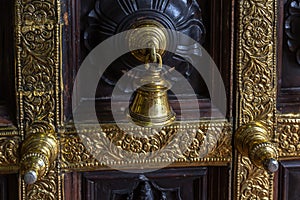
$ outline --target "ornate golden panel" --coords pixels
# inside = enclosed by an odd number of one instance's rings
[[[18,169],[19,153],[18,151],[21,140],[20,136],[16,135],[7,135],[2,133],[4,132],[1,132],[0,135],[0,171],[9,172],[16,172]]]
[[[148,136],[134,137],[129,133],[146,132],[146,128],[141,128],[141,130],[132,130],[129,126],[127,130],[120,130],[117,125],[109,124],[103,125],[101,130],[95,126],[83,125],[81,130],[67,129],[61,138],[61,165],[62,169],[77,169],[81,170],[88,169],[98,169],[99,167],[107,165],[112,166],[117,165],[124,166],[129,164],[134,167],[134,164],[126,162],[124,158],[129,153],[133,157],[135,163],[142,163],[146,162],[150,164],[168,162],[176,160],[175,165],[187,166],[193,163],[204,165],[212,164],[215,165],[227,165],[231,160],[231,124],[224,122],[216,122],[212,123],[206,122],[187,122],[186,125],[174,125]],[[92,150],[96,152],[104,152],[104,154],[97,157],[104,158],[98,161],[91,155],[82,142],[83,139],[89,140],[86,144],[90,141],[97,141],[97,148]],[[170,150],[167,154],[156,155],[155,158],[145,158],[142,156],[150,152],[154,152],[166,147],[167,145]],[[196,134],[190,146],[182,151],[179,147],[171,145],[181,145],[188,137],[186,134]],[[185,134],[183,134],[179,138],[182,142],[173,140],[174,136],[180,129],[186,130]],[[94,136],[91,138],[84,136],[92,134]],[[82,134],[80,139],[77,133]],[[96,145],[92,144],[93,148]]]
[[[238,1],[238,27],[237,50],[237,107],[237,127],[252,121],[265,121],[269,126],[271,137],[273,137],[275,121],[276,105],[276,39],[277,35],[276,31],[277,9],[277,5],[276,1],[270,0],[255,1],[251,0]],[[234,199],[249,199],[253,198],[262,199],[272,199],[273,195],[272,176],[265,171],[254,167],[248,158],[244,157],[237,153],[235,160],[235,176]]]
[[[283,159],[287,159],[291,158],[300,157],[300,116],[298,115],[288,114],[286,115],[280,115],[278,118],[277,130],[276,132],[274,141],[277,143],[278,147],[279,156]]]
[[[57,98],[60,91],[58,86],[60,77],[59,75],[60,71],[59,49],[60,41],[60,26],[58,22],[59,8],[56,1],[39,1],[35,0],[29,1],[16,1],[16,9],[17,17],[16,28],[17,36],[16,40],[17,50],[17,74],[19,75],[17,81],[17,92],[19,99],[19,109],[20,113],[19,118],[21,129],[30,127],[35,121],[44,121],[54,126],[56,122],[57,112]]]
[[[61,74],[60,47],[61,43],[60,22],[60,2],[56,0],[17,0],[15,3],[15,13],[16,53],[16,78],[17,90],[16,94],[18,99],[18,128],[23,139],[27,137],[26,133],[34,134],[39,132],[46,133],[49,127],[53,127],[56,132],[61,124],[60,112],[61,100]],[[51,168],[54,168],[43,179],[31,185],[25,185],[22,181],[22,199],[60,199],[60,192],[61,188],[60,184],[59,169],[55,163]]]
[[[231,123],[214,121],[209,127],[205,122],[195,122],[187,127],[183,125],[159,132],[152,136],[141,138],[126,138],[126,131],[120,131],[112,125],[104,125],[102,132],[97,128],[84,128],[76,131],[67,125],[63,126],[62,113],[61,47],[60,0],[15,0],[16,19],[15,23],[16,45],[16,73],[18,108],[18,130],[0,130],[0,171],[15,172],[18,168],[19,157],[18,150],[20,143],[26,136],[27,129],[34,127],[37,131],[45,131],[46,127],[41,126],[35,127],[35,123],[43,123],[53,127],[60,140],[60,158],[52,165],[49,174],[33,185],[27,186],[22,182],[22,199],[62,199],[62,181],[61,170],[88,170],[105,169],[103,164],[115,164],[107,161],[100,163],[93,158],[78,137],[78,133],[97,133],[110,139],[110,144],[100,140],[101,148],[111,149],[111,156],[121,157],[122,151],[139,152],[158,149],[167,144],[175,131],[183,127],[196,134],[195,140],[186,152],[171,152],[171,156],[179,156],[176,166],[207,165],[223,165],[234,161],[235,170],[234,193],[234,199],[273,199],[273,177],[266,172],[253,166],[249,159],[236,153],[236,157],[232,158],[231,140],[232,136]],[[280,159],[287,159],[300,156],[299,135],[300,117],[293,115],[283,115],[276,119],[276,43],[277,3],[273,0],[243,0],[238,2],[238,17],[237,21],[238,33],[236,50],[237,54],[236,72],[237,76],[237,127],[255,120],[262,120],[270,125],[270,135],[278,145]],[[214,146],[203,146],[206,137],[205,132],[209,128],[222,136],[216,141]],[[197,159],[199,155],[204,152],[208,153],[204,158]]]

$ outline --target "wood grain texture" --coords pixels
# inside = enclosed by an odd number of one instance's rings
[[[112,31],[111,28],[115,27],[114,23],[109,27],[110,20],[98,21],[100,20],[95,18],[95,13],[99,12],[96,8],[95,0],[82,1],[66,0],[62,5],[62,11],[64,18],[63,43],[64,99],[64,106],[65,120],[68,121],[72,119],[71,99],[73,84],[76,74],[82,62],[89,52],[91,48],[95,46],[106,38],[119,30]],[[210,1],[206,0],[202,1],[197,1],[202,11],[197,15],[201,14],[203,26],[207,34],[201,34],[195,38],[203,43],[204,48],[209,52],[219,69],[225,84],[228,103],[228,109],[227,117],[232,116],[231,112],[232,104],[232,77],[233,55],[233,8],[232,10],[233,0],[227,0],[220,4],[217,0]],[[112,86],[104,81],[99,81],[96,103],[96,107],[99,119],[103,123],[112,121],[112,114],[106,109],[110,107],[110,95],[112,90]],[[202,111],[201,116],[209,117],[213,114],[208,111],[211,107],[208,93],[205,85],[197,73],[189,73],[191,77],[186,76],[196,90],[198,95],[200,110]],[[179,58],[171,59],[163,57],[164,62],[170,66],[176,66],[179,64],[178,68],[180,72],[184,73],[183,71],[186,67]],[[97,31],[102,23],[111,29],[104,29],[106,35],[102,37],[92,34]],[[105,73],[114,79],[121,74],[125,65],[117,61],[113,63],[118,66],[122,66],[120,71],[116,73]],[[171,93],[169,95],[172,107],[179,108],[179,103]],[[190,20],[192,16],[185,16],[184,20]],[[195,13],[195,8],[191,8],[191,13]],[[183,28],[178,25],[179,32]],[[191,119],[195,116],[191,112]],[[117,18],[115,15],[108,18]],[[176,111],[178,115],[180,118],[180,112]],[[129,63],[133,63],[134,57]],[[194,33],[191,36],[196,37]],[[188,66],[189,70],[192,66]],[[188,110],[188,106],[184,109]],[[153,1],[156,2],[163,2],[161,1]],[[188,28],[186,31],[190,31]]]
[[[277,62],[279,79],[278,82],[278,105],[277,107],[280,112],[284,114],[291,113],[300,113],[300,102],[299,104],[300,96],[300,84],[299,80],[300,76],[300,41],[299,37],[300,31],[300,22],[299,18],[300,12],[299,1],[288,0],[286,1],[278,1],[279,5],[278,33],[278,60]]]
[[[300,181],[300,161],[298,160],[292,160],[290,161],[283,161],[280,163],[280,167],[278,179],[278,191],[279,199],[284,200],[295,200],[300,199],[300,193],[299,189]]]
[[[14,1],[1,1],[0,4],[0,65],[0,72],[1,76],[0,83],[0,128],[4,126],[11,126],[16,123],[16,110],[15,89],[14,84],[15,86],[14,69],[15,62],[14,43],[14,35],[12,34],[14,31],[14,22],[13,24],[14,16]]]
[[[18,193],[16,189],[18,184],[18,175],[14,174],[12,175],[0,175],[0,200],[17,200],[18,198]]]
[[[199,200],[205,199],[216,200],[224,200],[228,199],[229,183],[228,179],[230,171],[227,167],[194,167],[192,168],[168,168],[153,172],[143,174],[149,179],[149,182],[153,183],[161,189],[168,189],[172,191],[172,187],[176,191],[178,188],[180,199]],[[96,172],[75,172],[64,174],[65,178],[65,200],[93,200],[101,198],[101,200],[111,199],[115,193],[124,194],[132,192],[140,182],[139,179],[140,174],[136,171],[133,173],[128,173],[117,171],[100,171]],[[178,199],[178,195],[172,196],[173,195],[178,193],[169,193],[173,198],[166,198],[169,199]]]

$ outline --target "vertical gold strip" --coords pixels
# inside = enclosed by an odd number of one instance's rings
[[[63,82],[62,61],[62,34],[61,13],[61,5],[60,0],[56,0],[57,6],[56,4],[57,12],[57,26],[56,37],[57,41],[56,54],[57,57],[56,68],[57,73],[56,78],[56,106],[57,104],[56,113],[56,118],[57,124],[56,122],[57,132],[58,136],[60,136],[62,131],[63,131],[63,123],[64,125],[63,116]],[[57,187],[58,191],[57,198],[58,200],[62,200],[64,198],[63,195],[63,176],[61,172],[61,165],[60,156],[58,156],[57,161]],[[59,152],[60,150],[60,140],[58,140]]]
[[[27,130],[37,123],[44,124],[48,126],[55,127],[56,133],[62,124],[61,109],[61,97],[62,93],[61,88],[62,82],[60,46],[61,42],[60,11],[60,0],[15,0],[16,47],[16,75],[18,106],[19,117],[18,122],[19,129],[24,139]],[[61,199],[61,192],[62,188],[58,162],[54,162],[47,176],[38,181],[34,184],[30,185],[25,185],[21,178],[19,179],[20,189],[20,199],[28,200],[39,199],[45,199],[50,200]],[[42,131],[47,127],[39,126],[38,129]]]
[[[22,50],[19,48],[21,43],[21,24],[22,26],[21,17],[21,10],[20,2],[16,0],[15,5],[15,36],[16,34],[15,40],[16,50],[15,48],[16,54],[16,68],[15,72],[16,90],[17,105],[18,121],[19,132],[20,132],[22,137],[24,137],[24,129],[23,125],[24,115],[22,107],[23,109],[23,104],[22,87],[21,67],[21,54]]]
[[[242,0],[238,2],[238,27],[237,50],[237,117],[236,128],[249,122],[261,120],[266,122],[270,127],[269,132],[271,137],[274,138],[274,127],[276,124],[275,116],[276,110],[276,34],[277,3],[273,0],[263,0],[259,1],[249,0]],[[235,167],[234,199],[273,199],[273,176],[269,174],[265,171],[257,168],[252,164],[248,158],[242,156],[236,150],[235,163]]]

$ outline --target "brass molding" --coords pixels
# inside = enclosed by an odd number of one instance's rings
[[[300,157],[300,115],[298,114],[285,114],[283,115],[279,115],[277,121],[277,127],[275,135],[274,141],[277,145],[277,147],[279,154],[280,160],[289,159],[297,157]]]
[[[103,124],[101,131],[96,125],[82,125],[82,130],[76,130],[70,126],[61,137],[61,165],[62,169],[67,170],[73,169],[80,170],[88,169],[95,170],[103,168],[107,165],[112,166],[130,166],[134,167],[134,163],[127,163],[122,158],[125,154],[130,153],[134,157],[137,164],[147,162],[150,167],[158,163],[168,162],[171,160],[177,160],[173,165],[180,166],[190,166],[191,163],[196,163],[199,165],[206,165],[210,164],[217,165],[227,165],[231,160],[232,155],[231,148],[231,124],[227,122],[186,122],[182,124],[175,125],[149,136],[138,134],[142,132],[144,133],[150,130],[149,128],[140,128],[139,130],[130,128],[121,130],[115,124]],[[180,151],[180,148],[172,148],[168,155],[163,155],[159,156],[155,159],[145,159],[140,156],[151,151],[156,151],[164,147],[171,142],[180,145],[180,141],[172,141],[174,135],[178,129],[185,129],[187,134],[195,134],[195,137],[189,147],[184,151]],[[106,152],[103,156],[103,160],[96,160],[85,146],[81,140],[87,135],[93,135],[97,132],[97,152]],[[140,137],[130,137],[131,133],[134,133]],[[115,158],[119,158],[119,162],[114,162]],[[183,141],[185,136],[183,133],[182,139]],[[77,135],[80,134],[81,138]],[[140,155],[135,157],[136,154]],[[106,138],[108,138],[110,143]]]
[[[16,68],[15,73],[16,81],[17,115],[17,127],[22,140],[26,138],[21,148],[29,147],[31,155],[23,152],[23,167],[27,168],[26,161],[32,161],[40,163],[47,162],[46,158],[49,154],[47,149],[53,149],[54,143],[52,143],[56,138],[62,123],[62,86],[61,47],[61,35],[60,12],[61,6],[59,0],[15,0],[15,46]],[[35,183],[30,185],[25,185],[24,181],[20,181],[21,188],[20,195],[20,199],[26,200],[37,199],[61,199],[60,193],[61,187],[60,183],[59,170],[56,165],[55,170],[51,170],[48,174]],[[51,134],[47,131],[47,127],[41,124],[55,128]],[[36,147],[32,144],[44,144],[48,147]],[[55,153],[50,153],[49,162]],[[49,164],[49,168],[53,169],[54,163]],[[37,138],[44,138],[39,143]],[[32,138],[34,141],[30,142],[28,138]],[[41,176],[44,170],[40,169]],[[36,152],[31,151],[35,148]]]
[[[237,2],[237,14],[238,18],[236,23],[238,28],[237,34],[236,47],[237,56],[236,63],[236,75],[237,85],[236,89],[237,93],[236,97],[237,101],[237,119],[236,128],[254,121],[262,121],[268,125],[268,131],[269,137],[273,139],[275,132],[274,128],[276,125],[276,101],[277,79],[276,80],[277,44],[277,1],[271,0],[254,1],[252,0],[243,0]],[[233,191],[234,199],[273,199],[273,175],[259,168],[252,164],[248,157],[242,155],[237,152],[235,158],[234,187]]]
[[[13,127],[6,127],[0,128],[0,137],[5,137],[18,136],[20,135],[18,129],[16,127],[12,126]]]
[[[16,127],[4,127],[0,128],[0,169],[1,173],[17,173],[19,169],[20,153],[20,146],[22,139],[20,135],[20,133]]]
[[[2,173],[3,171],[8,173],[11,172],[16,172],[19,168],[19,163],[18,165],[19,159],[19,147],[21,140],[20,136],[0,136],[0,169]]]

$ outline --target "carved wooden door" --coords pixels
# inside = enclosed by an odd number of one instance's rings
[[[279,1],[269,0],[223,0],[79,0],[18,0],[0,2],[0,70],[2,74],[0,84],[0,200],[70,199],[169,199],[299,199],[300,195],[298,191],[300,163],[297,159],[300,155],[299,130],[300,116],[299,103],[300,47],[299,38],[300,2],[296,0]],[[119,52],[122,47],[118,42],[135,46],[152,37],[158,40],[158,46],[154,51],[166,66],[165,75],[174,86],[168,93],[168,102],[176,115],[175,121],[158,129],[140,126],[120,117],[125,113],[134,90],[132,82],[142,77],[143,70],[133,70],[137,66],[145,64],[138,58],[151,55],[144,46],[141,51]],[[85,63],[95,63],[83,80],[77,77],[84,68]],[[104,49],[100,47],[110,38],[117,38]],[[148,32],[127,32],[146,27]],[[95,84],[92,78],[98,72],[99,78]],[[208,63],[200,60],[206,56],[211,57]],[[98,65],[108,62],[105,70]],[[126,74],[127,81],[119,83]],[[124,31],[126,37],[118,38]],[[174,90],[176,83],[179,90]]]

